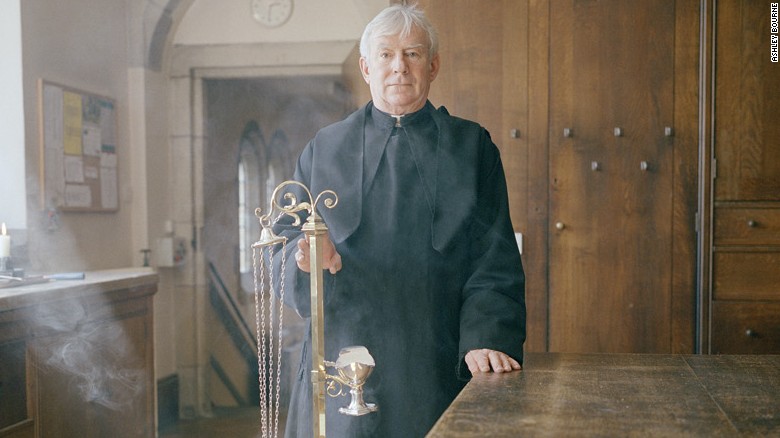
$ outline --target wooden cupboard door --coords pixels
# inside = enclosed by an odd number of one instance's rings
[[[26,345],[24,341],[13,341],[4,343],[0,342],[0,430],[22,423],[28,419],[28,410],[26,380]]]
[[[717,2],[715,73],[715,140],[714,153],[716,161],[714,187],[715,201],[780,201],[780,125],[780,63],[773,63],[770,59],[770,2],[758,2],[751,0],[728,0]]]
[[[550,62],[549,203],[549,350],[573,352],[669,352],[671,348],[673,166],[674,68],[675,2],[655,0],[642,2],[573,0],[550,7]]]

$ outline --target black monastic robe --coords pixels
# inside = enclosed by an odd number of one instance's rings
[[[342,121],[321,130],[300,155],[294,178],[309,187],[314,196],[328,188],[336,192],[340,200],[334,209],[317,206],[344,265],[335,276],[325,272],[324,291],[325,359],[335,361],[342,347],[365,345],[377,363],[364,388],[365,401],[378,404],[378,412],[356,417],[339,414],[337,408],[348,405],[349,397],[326,398],[326,430],[328,437],[424,437],[471,376],[462,358],[472,349],[486,348],[503,351],[522,363],[525,323],[524,274],[509,215],[505,178],[499,154],[487,131],[476,123],[454,117],[428,103],[418,112],[402,117],[399,121],[368,104]],[[312,437],[311,364],[311,334],[308,330],[289,410],[286,436]],[[278,231],[290,238],[285,301],[304,317],[310,317],[309,276],[297,269],[292,257],[300,229],[279,227]]]

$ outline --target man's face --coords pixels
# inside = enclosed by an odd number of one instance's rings
[[[374,105],[384,112],[396,115],[407,114],[422,109],[427,99],[431,83],[438,73],[439,63],[438,55],[431,59],[428,53],[428,42],[425,33],[416,26],[407,37],[402,38],[396,35],[375,38],[370,45],[369,59],[360,57],[360,67],[364,78],[369,85]]]

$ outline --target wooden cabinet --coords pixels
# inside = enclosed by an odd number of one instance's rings
[[[717,354],[744,353],[780,353],[780,126],[777,122],[780,106],[780,64],[770,62],[768,41],[770,33],[770,3],[745,0],[725,0],[705,3],[709,10],[706,23],[710,39],[704,53],[713,54],[707,61],[714,67],[704,81],[713,85],[705,100],[712,102],[704,128],[712,126],[712,135],[703,142],[702,161],[706,164],[702,192],[704,215],[702,257],[703,351]]]
[[[0,289],[0,437],[155,437],[155,406],[152,316],[152,297],[156,290],[157,276],[152,271],[146,269],[106,271],[87,273],[85,280],[61,282]]]

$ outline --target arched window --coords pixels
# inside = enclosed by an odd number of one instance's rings
[[[243,132],[239,149],[238,170],[238,209],[239,273],[244,274],[252,274],[252,252],[251,245],[259,238],[260,228],[258,220],[255,214],[255,209],[260,207],[266,214],[273,191],[280,183],[292,177],[293,162],[287,138],[283,130],[277,129],[272,136],[270,141],[266,144],[261,130],[256,121],[250,121]]]
[[[240,157],[238,167],[238,222],[239,244],[239,272],[244,273],[249,271],[246,254],[248,249],[248,242],[249,238],[248,225],[249,221],[247,215],[248,210],[247,195],[248,190],[247,183],[247,164],[245,160]]]
[[[260,228],[255,212],[256,208],[268,209],[265,203],[265,182],[266,178],[264,166],[260,164],[265,161],[261,155],[264,155],[265,144],[262,133],[256,121],[250,121],[244,129],[239,147],[238,166],[237,172],[238,208],[239,273],[244,274],[252,274],[252,254],[251,245],[259,238]]]
[[[292,177],[292,162],[288,139],[285,133],[281,129],[277,129],[272,136],[265,150],[266,164],[266,199],[270,199],[273,192],[277,185]]]

